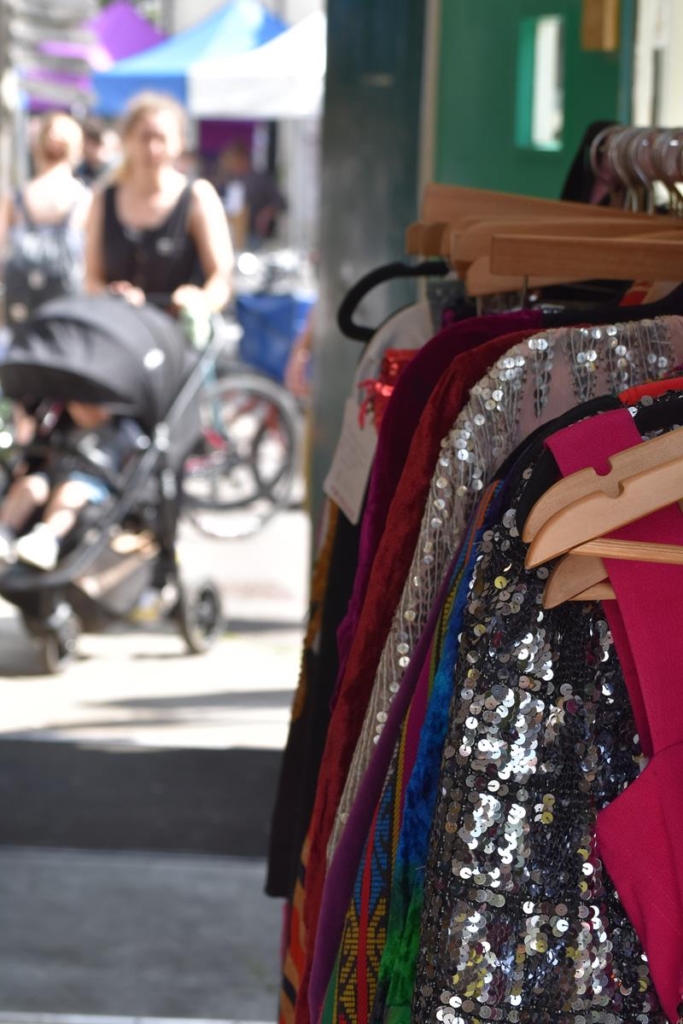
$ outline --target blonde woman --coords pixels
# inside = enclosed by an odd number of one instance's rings
[[[85,225],[89,207],[90,192],[74,177],[74,169],[81,159],[83,150],[83,133],[78,123],[71,116],[61,113],[45,115],[39,121],[32,148],[35,176],[24,188],[20,196],[21,204],[25,206],[33,221],[39,224],[45,223],[52,224],[61,222],[70,214],[73,225],[82,229]],[[7,230],[18,218],[17,197],[5,197],[2,210],[3,237]]]
[[[91,194],[74,176],[73,172],[82,155],[83,137],[79,124],[68,115],[58,113],[45,116],[39,121],[33,147],[35,177],[13,196],[5,196],[0,208],[0,245],[6,253],[5,276],[5,301],[7,321],[12,326],[22,322],[38,305],[58,295],[79,290],[83,283],[83,233],[89,210]]]
[[[132,100],[121,127],[123,162],[111,184],[95,194],[88,225],[86,251],[86,281],[89,292],[112,290],[135,304],[143,304],[146,296],[170,295],[175,309],[192,308],[200,299],[213,311],[220,311],[229,300],[233,255],[228,228],[220,198],[211,184],[202,179],[191,182],[174,167],[184,148],[186,123],[183,109],[170,97],[147,92]]]

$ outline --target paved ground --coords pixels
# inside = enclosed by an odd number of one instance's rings
[[[3,1009],[39,1012],[169,1017],[206,1017],[275,1020],[277,982],[277,941],[271,904],[261,897],[262,863],[213,858],[55,852],[48,856],[25,850],[0,851],[0,901],[3,923],[0,933],[0,987]]]
[[[195,577],[211,574],[220,582],[230,623],[226,636],[207,657],[187,657],[180,639],[167,630],[130,630],[81,640],[79,661],[61,678],[38,676],[39,657],[8,606],[0,607],[0,903],[0,1023],[22,1014],[70,1014],[264,1021],[275,1020],[281,907],[262,895],[268,823],[298,663],[306,601],[308,530],[305,514],[293,511],[272,524],[256,540],[214,544],[187,533],[180,553],[187,572]]]
[[[170,628],[119,628],[112,634],[81,637],[78,662],[61,678],[40,677],[40,653],[24,633],[12,608],[0,603],[0,682],[3,708],[0,735],[36,739],[102,740],[150,745],[224,748],[233,746],[281,749],[285,740],[292,690],[296,682],[302,629],[306,608],[308,525],[304,512],[292,512],[270,524],[259,537],[233,542],[206,541],[187,530],[180,547],[182,567],[189,578],[213,577],[221,588],[228,625],[226,637],[207,656],[187,656],[183,640]]]

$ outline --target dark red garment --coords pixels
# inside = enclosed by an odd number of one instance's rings
[[[346,615],[338,630],[339,676],[341,681],[359,620],[374,558],[386,525],[389,508],[395,494],[419,420],[434,389],[454,358],[491,340],[514,331],[537,331],[543,327],[543,313],[536,310],[521,310],[511,313],[492,315],[462,321],[440,332],[416,353],[397,381],[394,392],[383,417],[362,520],[358,563],[353,592]]]
[[[683,566],[605,559],[605,565],[617,599],[604,604],[624,672],[643,750],[651,759],[641,776],[597,816],[597,849],[647,955],[654,985],[668,1019],[674,1023],[683,1013],[683,869],[683,702],[680,695],[683,672],[683,639],[680,626],[680,603],[683,590]],[[564,476],[590,465],[603,473],[609,456],[643,442],[629,411],[618,409],[560,432],[547,442]],[[609,535],[623,539],[683,545],[683,515],[678,505],[671,505]]]
[[[302,1024],[309,1021],[308,986],[312,956],[326,871],[326,850],[352,758],[361,730],[380,658],[411,564],[442,438],[447,434],[467,400],[470,390],[501,355],[535,332],[530,329],[494,339],[454,359],[442,375],[419,421],[395,495],[389,509],[385,528],[372,567],[358,627],[331,717],[309,832],[310,852],[307,865],[304,909],[307,965],[297,997],[296,1022]],[[415,359],[400,380],[401,385],[415,364]]]

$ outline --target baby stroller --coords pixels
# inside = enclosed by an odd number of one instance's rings
[[[47,302],[15,336],[0,371],[0,386],[7,397],[35,406],[41,400],[106,404],[113,412],[136,419],[146,433],[139,450],[117,476],[77,446],[60,452],[78,470],[104,478],[112,495],[104,505],[86,507],[64,545],[55,571],[43,572],[16,563],[0,575],[0,595],[18,608],[29,633],[41,642],[47,671],[61,671],[73,656],[80,630],[99,630],[107,621],[129,617],[144,591],[154,586],[169,598],[167,615],[176,623],[191,652],[202,653],[220,636],[222,619],[219,593],[210,579],[191,587],[181,580],[176,555],[176,535],[180,509],[183,463],[200,435],[199,401],[203,382],[222,346],[216,335],[200,355],[192,352],[178,323],[150,304],[138,310],[119,298],[76,296]],[[30,445],[22,454],[24,458],[39,458],[47,453]]]

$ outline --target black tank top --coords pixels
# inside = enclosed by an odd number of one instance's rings
[[[104,270],[106,282],[127,281],[139,287],[147,294],[168,295],[183,284],[203,284],[203,276],[195,242],[188,229],[189,210],[192,197],[192,187],[189,182],[165,221],[160,227],[151,230],[132,228],[121,223],[116,210],[116,186],[111,186],[104,192]]]

